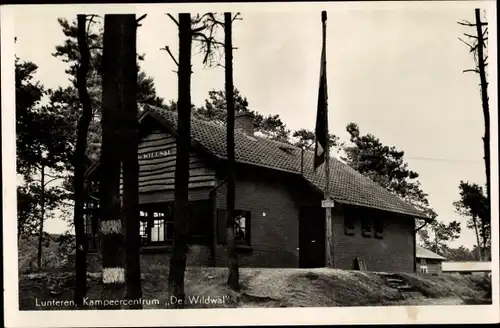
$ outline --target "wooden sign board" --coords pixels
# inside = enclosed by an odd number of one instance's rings
[[[322,208],[331,208],[335,207],[334,204],[334,200],[322,200]]]
[[[160,151],[156,151],[140,154],[138,156],[138,160],[151,159],[168,156],[170,153],[170,151],[168,150],[164,150]]]

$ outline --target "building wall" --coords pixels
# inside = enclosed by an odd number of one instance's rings
[[[415,243],[414,224],[414,219],[393,215],[387,213],[382,215],[384,223],[384,233],[382,239],[362,236],[360,218],[354,220],[354,235],[346,235],[344,227],[344,217],[345,211],[339,207],[332,215],[334,246],[334,267],[348,270],[355,269],[355,259],[357,257],[365,262],[368,271],[409,272],[413,272],[415,259],[414,254]]]
[[[235,209],[250,211],[251,215],[251,249],[239,249],[239,266],[248,267],[298,267],[299,252],[298,247],[298,233],[299,211],[300,206],[303,202],[296,197],[297,191],[297,184],[287,184],[286,180],[264,174],[244,172],[246,174],[237,174],[235,187],[236,191]],[[216,266],[227,266],[227,257],[226,246],[218,245],[216,252]],[[224,184],[216,192],[216,206],[220,209],[226,209],[226,185]]]
[[[176,141],[175,137],[156,129],[154,129],[140,140],[138,149],[139,161],[139,190],[141,203],[149,203],[159,200],[159,192],[161,196],[161,200],[173,199],[173,194],[175,178],[176,152]],[[209,189],[215,186],[215,170],[206,165],[200,156],[190,153],[190,169],[189,188],[194,190]],[[120,192],[122,192],[122,179],[120,179]],[[204,192],[206,198],[208,198],[208,192]]]
[[[301,206],[314,205],[320,206],[320,199],[319,195],[311,196],[313,192],[289,177],[283,177],[279,173],[253,169],[245,171],[238,171],[236,178],[236,209],[249,211],[251,215],[251,246],[239,249],[239,262],[241,267],[299,267],[299,212]],[[355,234],[347,236],[344,232],[344,217],[341,205],[333,210],[333,247],[334,267],[342,269],[354,269],[354,261],[356,257],[365,261],[368,271],[394,271],[409,272],[414,271],[414,249],[415,245],[414,220],[408,218],[386,214],[383,239],[361,236],[361,224],[359,220],[355,222]],[[173,200],[175,164],[175,138],[161,131],[154,131],[142,139],[139,149],[139,154],[148,154],[152,152],[165,151],[160,155],[139,159],[140,171],[139,179],[140,202],[145,203],[169,201]],[[190,200],[209,199],[209,190],[215,186],[217,181],[215,170],[206,165],[203,159],[195,154],[191,154],[190,165]],[[168,265],[170,248],[142,250],[141,261],[145,266]],[[210,265],[210,249],[205,246],[192,246],[188,256],[188,265]],[[220,209],[226,209],[226,185],[224,184],[217,190],[214,205]],[[227,266],[227,254],[225,245],[217,245],[216,250],[216,266]]]
[[[421,269],[422,265],[426,265],[427,267],[427,274],[441,274],[442,272],[442,262],[441,260],[433,259],[425,259],[425,264],[423,264],[420,258],[417,258],[417,264],[416,262],[417,268],[417,273],[422,273]]]

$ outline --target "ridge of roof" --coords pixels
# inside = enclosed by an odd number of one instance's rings
[[[427,249],[417,245],[416,248],[416,258],[433,259],[446,260],[446,258],[438,254]]]
[[[303,162],[301,158],[302,148],[297,146],[259,136],[249,136],[242,131],[235,130],[235,156],[237,162],[300,175],[302,162],[303,178],[320,191],[324,189],[326,182],[324,170],[320,169],[316,171],[313,168],[314,152],[310,150],[304,150]],[[362,206],[424,219],[430,219],[421,211],[346,164],[331,156],[330,165],[330,182],[332,198],[337,202],[351,205]],[[200,146],[220,159],[227,159],[226,144],[226,132],[225,125],[205,120],[191,116],[191,138]],[[167,124],[171,129],[175,129],[177,122],[177,112],[166,109],[144,104],[144,114],[148,113]],[[294,151],[288,152],[281,150],[279,146],[284,146]]]

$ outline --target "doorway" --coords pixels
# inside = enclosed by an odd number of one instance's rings
[[[319,207],[302,207],[299,216],[299,268],[312,268],[325,267],[325,212],[323,208]]]

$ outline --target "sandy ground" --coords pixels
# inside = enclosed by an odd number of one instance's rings
[[[193,302],[185,306],[192,308],[209,308],[260,307],[274,308],[281,307],[315,307],[397,305],[444,305],[485,304],[486,284],[477,277],[436,276],[413,274],[400,274],[400,278],[416,288],[412,293],[404,293],[386,285],[386,281],[375,273],[332,269],[276,269],[240,268],[241,291],[235,292],[226,288],[227,268],[207,268],[191,267],[186,270],[185,282],[186,298],[200,297],[224,300],[220,302]],[[58,300],[71,300],[74,283],[74,277],[71,272],[55,273],[21,274],[19,288],[20,310],[36,309],[33,299]],[[145,308],[166,308],[165,301],[169,299],[166,286],[168,272],[163,267],[151,268],[143,274],[143,298],[163,300],[161,304],[149,306]],[[99,272],[88,275],[88,297],[99,300],[102,290]]]

